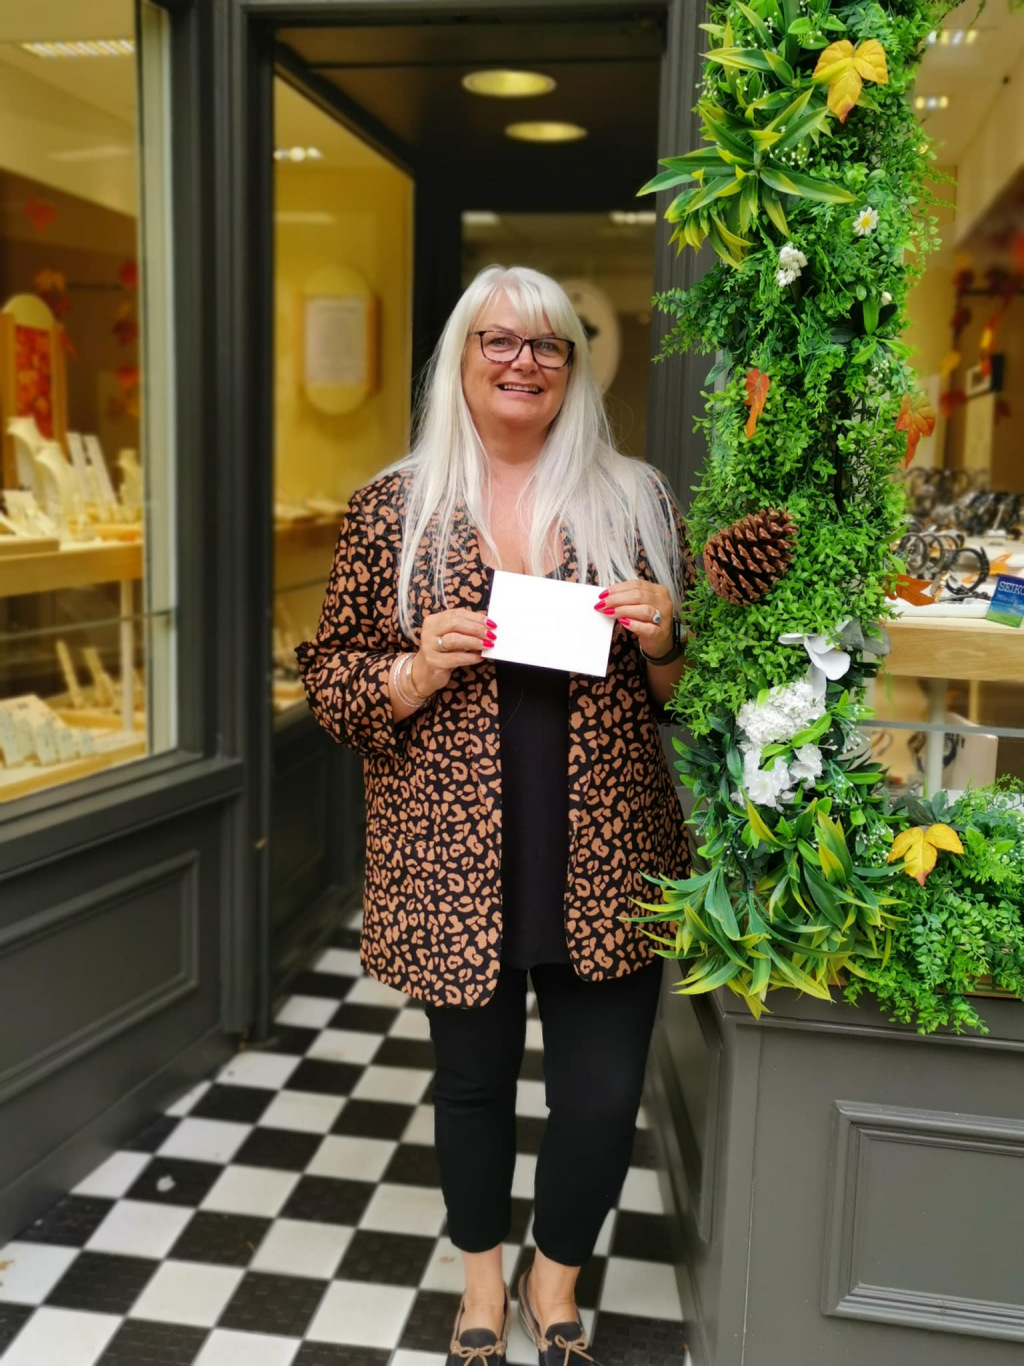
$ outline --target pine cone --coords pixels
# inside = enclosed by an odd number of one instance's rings
[[[792,562],[796,544],[796,526],[785,509],[767,509],[749,515],[711,537],[703,551],[705,571],[713,589],[719,596],[736,605],[747,606],[761,600],[784,575]]]

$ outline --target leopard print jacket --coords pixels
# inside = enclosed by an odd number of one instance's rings
[[[392,717],[387,679],[396,654],[417,647],[400,631],[396,588],[402,529],[402,474],[381,475],[354,495],[342,524],[316,638],[297,647],[299,666],[312,711],[329,736],[363,755],[367,819],[362,963],[370,975],[402,992],[438,1005],[486,1006],[498,983],[501,939],[501,790],[496,669],[491,661],[453,671],[450,681],[423,708],[397,724]],[[569,791],[570,849],[564,910],[567,943],[575,973],[592,982],[626,975],[654,960],[650,940],[624,916],[642,913],[629,900],[658,901],[657,889],[642,875],[682,878],[690,867],[683,816],[657,728],[670,719],[650,696],[636,636],[617,626],[606,676],[569,675]],[[474,526],[465,514],[452,536],[444,579],[448,606],[485,610],[488,585]],[[413,576],[413,620],[444,609],[434,598],[432,573],[425,561]],[[578,582],[578,567],[570,539],[563,537],[563,577]],[[636,576],[652,577],[641,546]],[[674,511],[677,532],[684,547],[682,522]],[[586,581],[598,582],[591,564]]]

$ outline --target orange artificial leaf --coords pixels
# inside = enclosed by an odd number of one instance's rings
[[[828,85],[828,107],[843,123],[861,97],[864,79],[880,84],[888,84],[886,53],[880,43],[872,39],[864,41],[855,49],[851,42],[845,39],[830,44],[820,55],[813,74],[815,80]]]
[[[38,199],[30,199],[24,206],[24,213],[36,231],[42,232],[53,223],[57,216],[57,209],[52,203]]]
[[[927,877],[936,865],[938,852],[942,850],[963,855],[964,849],[957,833],[947,824],[934,824],[929,827],[917,826],[902,832],[894,839],[887,862],[891,863],[904,859],[903,870],[923,886]]]
[[[136,260],[128,260],[119,268],[118,275],[119,282],[125,290],[136,290],[138,286],[138,266]]]
[[[49,268],[45,268],[37,272],[33,282],[36,290],[40,295],[63,293],[66,289],[66,280],[64,275],[59,271]]]
[[[940,410],[943,416],[948,419],[954,414],[958,407],[964,406],[967,400],[965,391],[961,388],[954,388],[940,392]]]
[[[745,429],[745,434],[748,439],[754,436],[758,420],[764,409],[770,384],[770,376],[756,368],[752,368],[746,375],[746,395],[745,402],[750,408],[750,412]]]
[[[936,416],[930,402],[924,393],[919,392],[913,395],[905,393],[895,425],[896,431],[907,431],[907,449],[905,465],[909,465],[913,458],[921,436],[930,436],[934,431],[936,423]]]
[[[935,604],[935,599],[930,590],[932,586],[931,581],[917,578],[904,574],[897,574],[892,586],[895,592],[890,592],[887,596],[894,596],[918,606],[931,606]]]
[[[117,382],[123,394],[128,393],[139,385],[141,374],[139,366],[122,366],[115,371]]]

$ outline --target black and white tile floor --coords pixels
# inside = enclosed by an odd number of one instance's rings
[[[275,1035],[267,1047],[242,1052],[160,1116],[129,1147],[117,1152],[0,1253],[0,1363],[4,1366],[440,1366],[458,1303],[461,1258],[444,1234],[444,1211],[432,1145],[431,1046],[421,1007],[360,973],[355,928],[342,929],[277,1013]],[[618,1209],[611,1213],[578,1288],[579,1305],[602,1366],[685,1366],[684,1334],[649,1131],[641,1126]],[[530,1258],[532,1176],[545,1117],[540,1024],[533,1007],[518,1099],[519,1153],[515,1177],[515,1226],[505,1254],[509,1278]],[[509,1363],[537,1361],[517,1323],[510,1341]]]

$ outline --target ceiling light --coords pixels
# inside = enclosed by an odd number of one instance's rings
[[[915,98],[915,108],[920,111],[933,111],[939,109],[946,109],[949,105],[949,97],[945,95],[940,96],[932,95],[927,96],[919,95]]]
[[[463,225],[473,227],[497,226],[500,222],[499,215],[491,211],[464,211],[461,216]]]
[[[111,40],[90,40],[63,42],[25,42],[20,44],[22,49],[42,58],[78,58],[101,57],[120,57],[133,55],[135,50],[134,40],[129,39],[115,39]]]
[[[623,226],[646,225],[653,225],[656,221],[657,216],[655,211],[612,211],[610,215],[611,220],[614,224]]]
[[[495,69],[472,72],[462,78],[462,84],[465,89],[477,95],[501,98],[517,98],[537,96],[549,93],[556,88],[556,81],[552,78],[537,72]]]
[[[542,143],[553,143],[579,140],[587,136],[588,130],[576,124],[558,122],[535,121],[509,124],[505,130],[506,135],[514,139]]]
[[[294,163],[299,163],[309,160],[322,160],[324,155],[320,149],[313,147],[294,146],[289,148],[274,148],[274,159],[278,161],[286,161]]]

